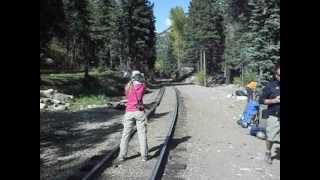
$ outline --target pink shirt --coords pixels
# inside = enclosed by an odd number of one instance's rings
[[[138,110],[136,107],[136,106],[138,103],[138,98],[139,100],[141,99],[142,104],[143,102],[143,97],[145,90],[145,85],[141,83],[142,84],[135,84],[133,88],[130,89],[128,93],[126,97],[127,97],[126,111],[129,112],[139,111]]]

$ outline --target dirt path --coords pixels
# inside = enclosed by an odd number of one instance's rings
[[[186,109],[186,128],[187,133],[183,133],[190,138],[185,143],[186,147],[187,161],[187,165],[181,178],[190,179],[198,179],[237,180],[280,179],[280,161],[275,159],[272,165],[265,164],[263,160],[265,149],[265,142],[252,136],[248,135],[249,131],[240,127],[236,123],[243,111],[246,101],[240,101],[233,98],[226,97],[235,90],[235,86],[223,86],[212,88],[207,88],[194,85],[177,86],[184,100],[184,105]]]

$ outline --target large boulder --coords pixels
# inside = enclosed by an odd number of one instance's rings
[[[40,101],[40,103],[43,103],[47,105],[54,105],[65,104],[60,101],[55,99],[47,98],[41,98]]]
[[[58,93],[58,91],[57,90],[49,89],[47,90],[40,90],[40,109],[45,109],[57,111],[70,109],[69,108],[70,104],[68,102],[73,99],[73,96],[71,95],[67,95],[62,93]]]
[[[240,101],[245,100],[247,100],[247,97],[245,96],[237,96],[236,99]]]
[[[52,89],[47,89],[49,90],[40,90],[40,97],[51,98],[56,91]]]
[[[112,108],[120,110],[124,110],[126,107],[125,103],[128,102],[126,100],[122,100],[119,102],[108,102],[107,105]]]
[[[51,58],[45,58],[44,60],[46,64],[53,64],[54,62],[55,61]]]
[[[67,109],[69,108],[65,105],[57,105],[53,107],[53,110],[58,111],[68,110]]]
[[[41,110],[46,108],[48,106],[46,104],[42,103],[40,103],[40,108]]]
[[[54,132],[55,135],[59,135],[63,136],[64,135],[68,135],[68,132],[64,130],[58,130]]]
[[[194,70],[194,68],[192,67],[182,67],[180,71],[180,72],[182,75],[191,74]]]
[[[59,101],[64,102],[66,102],[73,99],[73,96],[72,95],[68,95],[60,93],[56,93],[54,94],[53,94],[52,98]]]
[[[193,76],[195,75],[191,76],[185,79],[184,82],[185,83],[196,83],[197,81],[195,76]]]

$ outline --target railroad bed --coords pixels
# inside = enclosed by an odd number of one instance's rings
[[[113,149],[120,141],[122,130],[121,119],[124,113],[121,111],[104,108],[94,108],[73,113],[71,112],[47,113],[41,114],[40,119],[40,180],[51,180],[72,179],[72,176],[80,171],[81,172],[87,171],[91,167],[85,166],[93,160],[98,160]],[[151,106],[153,106],[159,95],[159,89],[153,89],[151,93],[147,94],[144,98],[144,103],[148,106],[147,111],[149,111]],[[67,134],[54,134],[60,131],[64,131]]]

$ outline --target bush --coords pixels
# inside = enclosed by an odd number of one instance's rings
[[[233,84],[240,85],[242,85],[241,78],[239,77],[234,77],[233,80]]]
[[[248,72],[250,73],[245,73],[244,76],[243,81],[244,85],[243,83],[244,86],[250,82],[252,81],[256,81],[257,83],[257,74],[254,72]],[[242,82],[241,77],[234,77],[233,80],[233,84],[236,84],[242,86]]]
[[[203,71],[200,71],[196,73],[196,78],[197,80],[200,85],[204,85],[204,77],[205,75]]]
[[[249,72],[245,74],[244,75],[244,84],[247,84],[252,81],[257,81],[257,73],[255,72]]]
[[[111,70],[107,68],[102,66],[98,66],[100,67],[95,67],[90,70],[89,75],[91,73],[93,75],[99,75],[108,74],[110,71]]]

